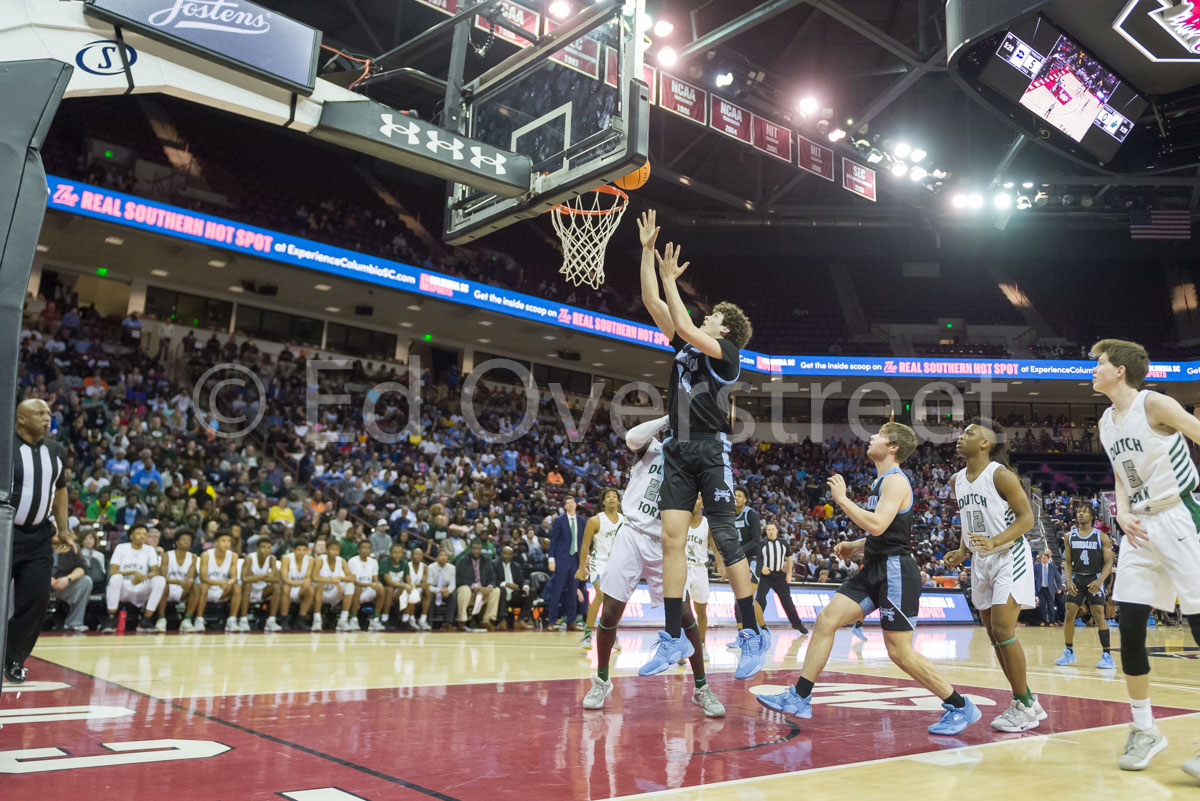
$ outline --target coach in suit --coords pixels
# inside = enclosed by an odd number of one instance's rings
[[[1046,550],[1034,564],[1034,581],[1037,594],[1039,615],[1042,625],[1054,625],[1057,621],[1057,600],[1062,591],[1062,577],[1061,568],[1050,561],[1050,553]]]
[[[493,565],[497,583],[497,590],[500,594],[499,611],[506,621],[512,622],[512,611],[517,610],[516,628],[521,629],[527,628],[527,622],[530,615],[531,605],[530,588],[525,569],[514,557],[514,552],[511,546],[506,546],[502,549],[500,558]],[[499,619],[496,625],[501,625]]]
[[[576,514],[576,500],[569,496],[564,501],[564,513],[553,521],[551,528],[549,555],[552,578],[547,590],[547,620],[549,625],[554,625],[561,612],[570,631],[579,630],[575,623],[579,581],[575,577],[579,564],[579,552],[586,522],[583,516]]]

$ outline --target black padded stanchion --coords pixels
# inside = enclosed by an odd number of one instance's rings
[[[73,67],[55,60],[0,62],[0,94],[4,111],[0,116],[0,388],[11,388],[15,396],[0,397],[0,648],[6,642],[9,613],[14,509],[10,505],[12,485],[12,463],[21,318],[31,268],[49,194],[40,149],[69,81]]]

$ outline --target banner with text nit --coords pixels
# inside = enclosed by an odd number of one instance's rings
[[[804,170],[831,182],[835,181],[835,154],[833,150],[801,135],[797,135],[797,165]]]
[[[752,115],[752,146],[761,152],[792,164],[792,130],[765,119],[756,115]]]

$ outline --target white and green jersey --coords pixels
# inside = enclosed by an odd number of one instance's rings
[[[708,558],[709,524],[707,518],[702,517],[700,523],[695,527],[689,527],[686,544],[686,556],[688,567],[702,567],[707,565]]]
[[[167,562],[167,579],[170,581],[177,581],[181,582],[186,580],[195,558],[194,554],[190,552],[185,552],[182,564],[177,562],[177,551],[174,550],[164,555]]]
[[[311,572],[311,556],[307,554],[304,555],[301,562],[297,564],[294,551],[285,555],[283,558],[288,580],[294,582],[300,582],[307,578]]]
[[[590,558],[593,565],[603,565],[607,563],[616,535],[624,520],[620,513],[617,514],[617,521],[613,522],[606,513],[602,512],[598,515],[599,523],[599,528],[591,540],[591,553]]]
[[[630,470],[628,482],[622,500],[622,514],[627,522],[642,532],[661,537],[661,521],[659,515],[659,491],[663,477],[662,443],[654,437],[647,446],[639,460],[633,464]]]
[[[1144,513],[1157,506],[1189,494],[1196,489],[1200,481],[1184,437],[1179,431],[1165,436],[1153,430],[1147,421],[1145,405],[1149,390],[1141,390],[1119,424],[1115,419],[1115,409],[1111,406],[1103,413],[1099,425],[1101,441],[1116,473],[1120,475],[1128,491],[1131,511]]]
[[[227,550],[224,558],[220,564],[216,560],[216,548],[204,551],[201,558],[207,560],[207,573],[209,582],[226,581],[230,579],[236,564],[235,556],[232,550]]]
[[[958,505],[963,544],[970,546],[970,535],[981,535],[992,539],[1004,532],[1015,521],[1015,514],[995,485],[994,474],[1003,465],[992,460],[973,481],[968,481],[966,468],[955,474],[953,483],[954,491]],[[1016,539],[1010,548],[1020,547],[1024,541],[1023,536]],[[993,556],[994,551],[983,556]]]
[[[260,582],[265,580],[273,568],[273,556],[267,555],[264,564],[260,565],[257,551],[249,555],[251,580],[253,582]]]

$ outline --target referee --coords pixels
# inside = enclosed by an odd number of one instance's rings
[[[42,399],[30,399],[22,402],[17,408],[13,452],[13,484],[11,505],[15,511],[12,553],[13,609],[8,628],[4,662],[4,676],[7,681],[18,684],[24,682],[26,677],[24,662],[33,649],[44,621],[49,602],[54,546],[61,539],[73,543],[68,524],[68,512],[63,451],[57,442],[45,439],[50,429],[51,410]]]
[[[790,594],[789,583],[792,571],[792,559],[782,541],[778,539],[778,529],[776,523],[767,523],[766,530],[767,540],[762,544],[761,555],[762,561],[761,576],[757,591],[756,601],[761,608],[765,609],[767,593],[771,590],[775,592],[793,629],[807,635],[808,631],[800,619]]]

